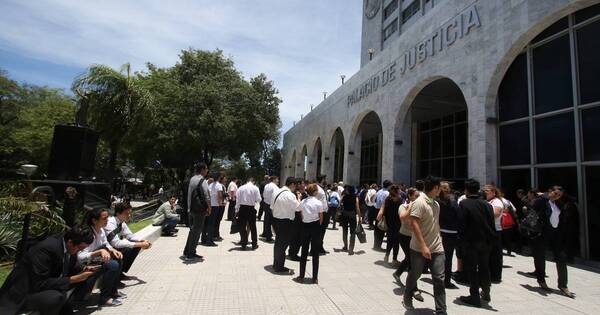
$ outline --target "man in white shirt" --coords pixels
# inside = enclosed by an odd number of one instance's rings
[[[369,188],[365,197],[365,203],[367,207],[368,216],[369,224],[369,229],[372,229],[371,230],[375,228],[375,224],[374,224],[377,216],[378,210],[375,206],[376,195],[377,191],[377,184],[373,183]]]
[[[276,235],[274,250],[273,268],[275,272],[282,273],[291,273],[290,269],[285,267],[285,251],[289,245],[293,221],[295,217],[295,213],[300,203],[295,194],[297,183],[301,181],[293,177],[288,177],[284,187],[275,191],[272,196],[273,200],[271,204],[273,219],[273,224]]]
[[[257,239],[257,233],[256,224],[257,212],[255,208],[256,204],[262,200],[259,189],[255,184],[255,180],[252,177],[248,179],[247,183],[238,188],[236,195],[236,214],[239,219],[239,223],[242,228],[240,232],[241,238],[240,244],[243,250],[245,250],[248,242],[248,235],[245,228],[248,225],[250,229],[252,240],[252,249],[254,250],[258,248]]]
[[[136,237],[128,227],[127,222],[131,219],[132,208],[129,203],[117,203],[115,206],[115,215],[108,218],[107,224],[104,228],[108,242],[115,248],[121,252],[124,258],[121,260],[122,268],[121,280],[125,280],[129,278],[122,273],[127,273],[139,253],[141,249],[146,249],[150,248],[151,244],[149,241]]]
[[[214,241],[216,234],[215,230],[216,226],[216,222],[219,214],[220,207],[223,202],[223,196],[222,194],[223,188],[219,180],[220,180],[224,177],[222,176],[215,178],[211,176],[208,177],[209,183],[208,188],[210,197],[211,209],[211,214],[207,217],[207,221],[205,225],[205,229],[203,233],[201,241],[202,245],[211,247],[218,246]],[[211,178],[215,179],[212,182],[210,182]]]
[[[238,188],[238,179],[235,177],[233,177],[230,182],[227,188],[227,192],[229,197],[229,203],[228,208],[227,219],[228,221],[232,221],[235,215],[235,210],[236,200],[235,198],[236,192]]]
[[[264,208],[265,214],[263,225],[263,231],[262,235],[268,243],[273,241],[273,237],[271,229],[272,223],[272,212],[271,207],[272,199],[274,198],[273,193],[279,189],[278,185],[279,183],[279,178],[276,176],[269,176],[269,183],[265,185],[263,192],[263,201],[266,205],[265,210]]]
[[[325,190],[326,184],[326,175],[320,175],[317,177],[318,185],[318,191],[316,197],[323,205],[323,219],[321,223],[321,243],[320,254],[328,254],[329,252],[325,250],[323,246],[323,242],[326,231],[330,218],[328,211],[328,205],[329,193]]]
[[[220,186],[219,194],[221,202],[219,203],[218,212],[215,218],[214,239],[216,241],[222,241],[223,239],[220,234],[220,225],[224,215],[227,193],[225,189],[225,184],[228,179],[224,176],[220,176],[218,181]]]

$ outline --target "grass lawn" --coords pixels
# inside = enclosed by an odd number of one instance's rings
[[[151,224],[152,224],[152,218],[149,218],[147,219],[129,224],[128,225],[129,229],[134,233],[135,233],[147,226]]]
[[[0,266],[0,288],[4,283],[5,279],[7,278],[9,274],[12,269],[12,265],[7,265],[5,266]]]

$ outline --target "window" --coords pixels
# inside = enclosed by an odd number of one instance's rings
[[[600,242],[597,241],[600,239],[600,198],[596,197],[600,189],[600,166],[595,166],[593,167],[586,167],[585,171],[586,175],[586,180],[587,198],[586,198],[588,226],[588,234],[590,258],[594,260],[600,260]]]
[[[559,168],[540,168],[537,170],[538,176],[538,188],[543,192],[556,185],[561,186],[565,189],[568,195],[576,199],[578,195],[577,175],[577,171],[575,167],[561,167]]]
[[[379,150],[380,146],[379,141],[379,136],[378,136],[363,140],[361,142],[361,151],[360,174],[360,183],[363,184],[368,183],[379,182]]]
[[[394,11],[398,8],[398,0],[394,0],[389,4],[388,4],[384,10],[384,20],[391,16]]]
[[[597,144],[600,138],[600,107],[596,107],[594,108],[588,109],[581,111],[581,127],[583,134],[583,157],[585,161],[595,161],[600,160],[600,145]]]
[[[533,49],[533,63],[535,106],[535,110],[536,114],[548,112],[568,107],[573,105],[573,94],[570,55],[570,49],[569,36],[565,35],[539,47]]]
[[[387,40],[393,34],[398,30],[398,19],[394,19],[391,23],[391,24],[386,27],[383,32],[384,33],[383,36],[384,40]]]
[[[600,3],[595,5],[579,11],[574,14],[575,19],[575,23],[577,24],[589,19],[598,15],[600,15]]]
[[[586,104],[600,101],[600,88],[598,88],[600,80],[600,21],[597,21],[577,30],[577,40],[578,62],[580,89],[580,104]]]
[[[536,155],[538,163],[574,162],[576,160],[575,151],[575,133],[573,112],[535,120],[536,142]]]
[[[529,126],[529,122],[525,122],[501,126],[499,130],[499,139],[500,161],[500,165],[515,165],[530,164],[530,155]]]
[[[499,115],[500,121],[505,121],[524,117],[529,115],[528,98],[527,64],[526,54],[522,54],[517,57],[508,70],[503,81],[500,86],[499,91]]]
[[[566,17],[558,21],[549,27],[537,36],[536,36],[532,42],[536,43],[542,40],[568,28],[568,17]]]
[[[532,187],[531,180],[531,173],[529,168],[526,169],[506,170],[502,170],[500,173],[500,178],[501,186],[506,197],[510,200],[516,205],[519,203],[516,202],[516,189],[523,189],[526,191]]]
[[[420,10],[420,0],[415,0],[403,10],[402,15],[402,24],[406,23],[406,22]]]

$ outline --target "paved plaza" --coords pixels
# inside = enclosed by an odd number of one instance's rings
[[[406,312],[401,303],[402,287],[393,281],[392,275],[393,269],[382,262],[384,254],[372,250],[373,233],[367,230],[367,243],[356,245],[357,254],[353,256],[341,251],[341,230],[327,230],[325,248],[332,253],[321,257],[318,285],[297,283],[292,280],[293,276],[284,276],[271,273],[269,268],[272,262],[273,245],[260,241],[257,251],[242,251],[233,243],[239,241],[239,235],[229,235],[230,222],[223,221],[220,232],[225,239],[216,247],[198,246],[198,253],[204,256],[204,261],[193,263],[183,262],[180,258],[188,232],[188,228],[180,228],[178,237],[158,239],[150,250],[141,254],[129,272],[140,280],[126,281],[127,287],[122,290],[129,295],[121,307],[96,310],[94,314],[311,314],[430,314],[434,306],[430,275],[424,275],[418,285],[424,292],[425,303],[415,302],[416,312]],[[569,288],[578,295],[575,300],[553,293],[546,294],[537,289],[536,280],[520,275],[518,271],[533,271],[532,257],[509,257],[505,256],[504,283],[492,286],[492,301],[488,309],[478,309],[456,304],[455,300],[458,296],[468,294],[468,288],[460,285],[458,290],[447,290],[448,313],[453,314],[600,314],[600,274],[569,266]],[[548,285],[556,288],[556,271],[552,263],[547,263]],[[300,263],[287,260],[285,265],[298,272]],[[308,278],[312,269],[310,260],[307,266]],[[258,230],[262,231],[262,222],[257,222]]]

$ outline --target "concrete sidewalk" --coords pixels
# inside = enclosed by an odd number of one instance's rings
[[[225,239],[216,247],[198,246],[198,254],[204,256],[204,262],[186,263],[180,259],[188,232],[188,228],[180,228],[178,237],[159,239],[150,250],[142,253],[128,274],[138,277],[139,281],[126,281],[127,287],[122,290],[129,295],[121,307],[99,309],[93,312],[101,314],[349,314],[405,314],[430,314],[434,306],[430,275],[424,275],[418,285],[424,292],[425,303],[415,302],[416,311],[406,312],[401,303],[402,287],[395,283],[392,277],[393,268],[382,262],[384,254],[372,250],[373,233],[367,230],[367,244],[356,244],[357,255],[349,257],[347,253],[333,250],[342,247],[341,230],[327,230],[325,248],[332,253],[321,257],[319,275],[319,285],[301,284],[292,281],[293,276],[282,276],[271,273],[269,268],[272,263],[273,245],[259,241],[259,248],[255,251],[240,251],[234,243],[239,241],[239,235],[229,235],[230,222],[224,221],[221,227],[221,234]],[[575,300],[553,293],[547,294],[537,289],[537,280],[525,277],[516,272],[533,271],[532,257],[505,257],[502,284],[492,286],[492,301],[489,309],[478,309],[456,304],[455,300],[458,296],[468,294],[468,287],[460,286],[459,290],[446,290],[449,314],[600,314],[600,274],[569,266],[569,288],[578,295]],[[548,285],[556,288],[556,269],[553,263],[547,263]],[[300,263],[287,260],[285,265],[298,272]],[[307,278],[312,268],[310,260],[307,265]],[[262,222],[257,222],[259,234],[262,229]],[[406,272],[402,277],[403,283],[406,278]]]

